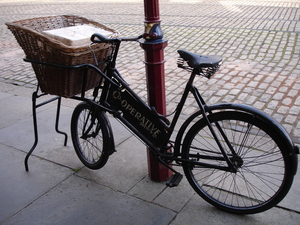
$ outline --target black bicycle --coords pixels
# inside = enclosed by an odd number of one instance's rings
[[[105,165],[110,155],[115,152],[115,147],[113,133],[106,112],[110,113],[128,128],[147,146],[158,161],[174,172],[171,178],[167,181],[167,185],[171,187],[178,185],[183,176],[175,170],[176,166],[182,166],[188,182],[199,195],[214,206],[225,211],[238,214],[248,214],[261,212],[274,206],[280,202],[288,192],[291,186],[297,170],[297,155],[299,151],[283,127],[268,115],[252,107],[246,105],[226,103],[207,105],[197,89],[193,84],[194,78],[198,75],[209,78],[218,70],[222,60],[221,56],[207,56],[195,54],[182,50],[178,51],[179,55],[178,66],[192,73],[191,74],[171,122],[164,116],[157,113],[155,109],[148,106],[129,86],[115,67],[117,55],[122,41],[137,41],[142,37],[109,39],[95,33],[90,39],[95,43],[107,43],[112,45],[112,52],[105,62],[107,68],[102,72],[95,66],[89,65],[90,69],[96,70],[101,76],[101,81],[98,87],[94,90],[93,99],[74,97],[82,101],[74,110],[71,122],[71,134],[74,147],[79,158],[85,166],[91,169],[99,169]],[[199,107],[199,111],[190,116],[182,125],[173,141],[170,138],[189,94],[193,95]]]

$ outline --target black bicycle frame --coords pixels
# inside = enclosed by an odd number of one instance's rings
[[[107,75],[110,79],[105,84],[100,99],[100,104],[110,109],[110,113],[119,120],[148,146],[155,156],[161,156],[164,150],[168,148],[168,143],[177,123],[189,93],[191,92],[195,98],[200,108],[202,116],[206,119],[208,126],[214,137],[223,156],[218,158],[219,161],[221,159],[227,162],[228,167],[220,166],[198,162],[193,162],[181,158],[181,153],[178,151],[174,152],[173,156],[164,155],[164,157],[170,158],[175,160],[178,162],[186,162],[205,167],[210,167],[228,171],[236,171],[235,167],[226,153],[217,136],[214,131],[206,114],[211,112],[206,112],[205,103],[198,91],[193,85],[193,83],[196,73],[192,73],[187,83],[180,101],[178,105],[173,119],[170,125],[167,125],[163,116],[158,114],[155,109],[149,107],[127,84],[116,69],[108,66]],[[218,128],[226,141],[227,139],[220,126],[217,125]],[[235,155],[233,148],[227,140],[226,142],[227,144],[232,151],[232,154]],[[114,81],[112,84],[111,80]]]

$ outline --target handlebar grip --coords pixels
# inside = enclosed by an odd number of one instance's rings
[[[109,39],[102,35],[98,33],[94,33],[91,37],[91,41],[94,43],[106,43],[110,42],[111,39]]]
[[[91,37],[91,41],[94,43],[107,43],[119,41],[121,42],[122,41],[137,41],[142,38],[142,35],[135,37],[118,38],[108,38],[98,33],[94,33]]]
[[[129,37],[121,38],[122,41],[137,41],[142,38],[142,35],[140,35],[136,37]]]

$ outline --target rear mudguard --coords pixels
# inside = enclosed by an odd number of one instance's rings
[[[299,154],[299,149],[293,142],[291,138],[285,129],[274,119],[270,116],[263,112],[253,107],[247,105],[231,103],[220,103],[222,104],[217,104],[206,107],[206,111],[210,111],[223,110],[235,110],[244,112],[248,113],[265,121],[271,126],[273,130],[281,135],[283,139],[285,145],[288,150],[289,154],[290,162],[293,166],[293,173],[296,174],[298,165],[298,159],[297,154]],[[198,111],[189,117],[184,123],[181,127],[175,139],[174,154],[178,156],[180,154],[180,150],[184,135],[188,127],[192,122],[195,119],[201,115],[201,111]]]

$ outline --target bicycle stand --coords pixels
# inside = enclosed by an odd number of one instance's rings
[[[24,161],[26,171],[29,171],[28,162],[28,160],[30,156],[36,147],[38,143],[38,135],[37,120],[36,109],[40,107],[56,100],[58,100],[57,107],[56,115],[55,128],[56,132],[64,135],[65,137],[64,142],[64,146],[68,145],[67,144],[68,135],[64,132],[63,132],[58,129],[59,121],[60,110],[61,102],[61,97],[59,96],[54,97],[48,100],[42,102],[38,104],[36,104],[36,100],[40,97],[47,95],[46,93],[38,94],[39,89],[39,85],[38,85],[36,90],[32,95],[32,106],[33,120],[34,132],[34,136],[35,140],[33,145],[30,150],[27,154]]]

